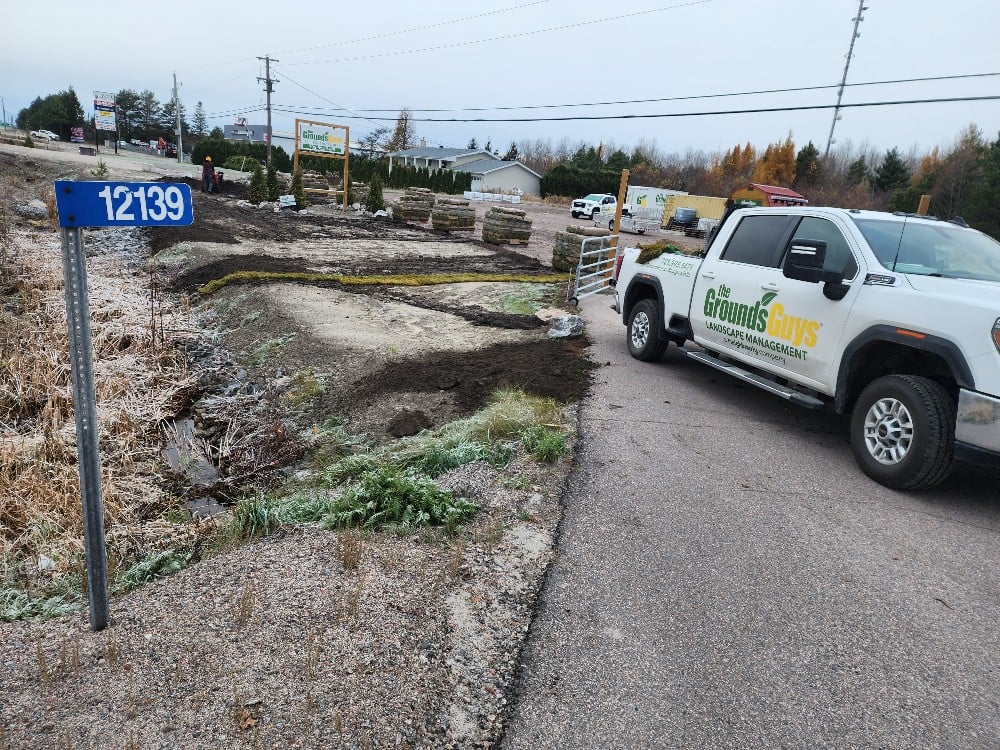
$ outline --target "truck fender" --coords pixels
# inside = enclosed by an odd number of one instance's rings
[[[941,358],[951,370],[952,377],[958,386],[971,390],[975,389],[974,379],[971,369],[961,351],[954,342],[944,338],[928,334],[915,335],[896,326],[877,325],[864,330],[845,347],[839,366],[835,396],[835,410],[841,414],[847,411],[851,394],[848,390],[849,378],[856,355],[868,345],[877,342],[883,342],[898,345],[909,349],[928,352]]]
[[[656,276],[642,272],[638,272],[632,277],[622,298],[622,320],[627,324],[629,314],[638,300],[653,296],[644,292],[644,287],[653,290],[658,307],[662,314],[665,309],[663,291],[659,280]]]

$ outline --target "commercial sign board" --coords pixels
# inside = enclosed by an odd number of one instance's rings
[[[343,127],[326,127],[314,124],[299,122],[299,150],[304,153],[322,154],[338,156],[344,156],[346,152],[347,136],[347,129]]]
[[[99,130],[112,131],[117,131],[116,118],[116,103],[114,93],[95,91],[94,96],[95,127]]]

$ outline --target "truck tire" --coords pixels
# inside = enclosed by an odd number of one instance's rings
[[[952,397],[942,385],[927,378],[909,375],[889,375],[873,381],[862,391],[853,410],[850,429],[852,450],[859,465],[866,474],[877,482],[893,489],[908,490],[924,489],[937,485],[949,475],[954,461],[954,434],[956,406]]]
[[[571,213],[572,218],[576,219],[580,217],[580,212],[573,210]]]
[[[591,220],[594,220],[596,216],[599,212],[599,208],[594,208],[591,213]]]
[[[655,301],[648,299],[642,299],[634,306],[629,317],[627,332],[627,344],[630,355],[635,358],[642,361],[655,361],[661,358],[668,345],[669,341],[661,336],[661,317]]]
[[[609,222],[608,227],[609,231],[614,231],[614,221],[612,218]]]

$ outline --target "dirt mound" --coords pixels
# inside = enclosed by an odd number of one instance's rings
[[[519,388],[529,393],[567,403],[581,400],[588,389],[592,370],[596,366],[581,355],[587,340],[579,339],[572,341],[535,340],[523,343],[502,344],[470,352],[439,352],[429,356],[393,362],[355,381],[345,392],[337,396],[336,410],[348,412],[367,409],[388,394],[399,392],[447,392],[460,409],[470,413],[482,407],[495,390],[507,388]]]

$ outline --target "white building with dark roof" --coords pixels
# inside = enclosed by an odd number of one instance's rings
[[[485,149],[467,149],[423,146],[389,153],[389,168],[391,173],[394,164],[410,167],[428,168],[431,172],[444,169],[456,172],[466,172],[472,175],[471,190],[480,192],[511,193],[540,196],[540,175],[517,161],[504,161]]]

